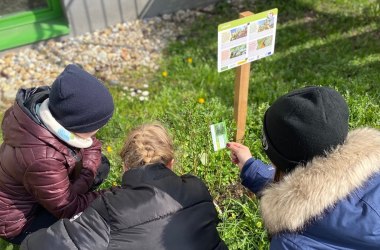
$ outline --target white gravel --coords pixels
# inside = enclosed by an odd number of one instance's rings
[[[149,90],[149,73],[157,71],[162,52],[169,42],[177,38],[181,33],[184,26],[190,24],[199,16],[205,14],[198,10],[182,10],[175,13],[153,18],[120,23],[105,29],[75,37],[68,38],[57,41],[50,40],[28,48],[22,48],[18,50],[0,54],[0,107],[4,108],[13,103],[17,90],[21,87],[28,87],[44,85],[50,85],[68,63],[80,63],[86,70],[100,79],[112,85],[120,85],[130,89],[130,96],[142,101],[148,100]]]

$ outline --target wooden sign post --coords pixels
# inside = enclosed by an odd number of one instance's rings
[[[250,64],[252,61],[259,60],[265,57],[273,55],[274,51],[275,38],[278,9],[274,8],[266,11],[255,14],[249,11],[241,12],[238,19],[234,20],[218,25],[218,72],[222,72],[236,67],[235,83],[234,90],[234,118],[236,122],[236,128],[235,141],[242,142],[244,137],[246,124],[248,97],[248,93],[250,74]]]
[[[236,68],[235,82],[234,107],[234,116],[236,123],[237,130],[235,136],[235,141],[242,142],[245,132],[246,121],[247,113],[248,93],[250,73],[250,63],[246,63]],[[239,17],[242,18],[253,15],[251,11],[241,12]]]

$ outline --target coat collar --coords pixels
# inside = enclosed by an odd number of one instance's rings
[[[74,156],[78,153],[72,149],[71,149],[60,140],[59,140],[50,132],[45,128],[39,125],[32,120],[22,109],[17,102],[13,106],[8,109],[4,116],[2,126],[4,143],[11,145],[14,147],[33,148],[37,148],[50,147],[59,152],[64,156],[68,164],[71,168],[75,166],[77,160]]]
[[[274,234],[285,231],[294,232],[302,229],[307,222],[323,214],[325,210],[333,206],[340,200],[344,198],[356,189],[361,187],[372,175],[380,171],[380,131],[369,128],[361,128],[350,132],[344,144],[329,152],[327,157],[316,157],[304,167],[298,167],[290,174],[285,177],[281,182],[273,184],[263,191],[260,204],[262,216],[269,233]]]
[[[143,183],[149,183],[155,180],[161,179],[167,177],[173,177],[178,178],[178,177],[174,172],[169,169],[163,164],[159,163],[154,163],[156,164],[149,164],[144,166],[133,168],[128,170],[123,174],[122,181],[122,186],[125,187],[132,187],[140,186],[142,182]]]
[[[45,126],[46,126],[49,131],[55,135],[60,139],[69,145],[76,148],[89,148],[93,143],[93,142],[92,138],[82,138],[78,136],[74,133],[69,131],[62,126],[53,116],[50,111],[48,106],[49,100],[49,98],[46,98],[41,104],[39,109],[37,113]]]

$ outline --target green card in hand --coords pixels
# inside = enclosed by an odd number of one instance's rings
[[[210,126],[212,138],[214,149],[214,151],[217,151],[221,149],[226,148],[226,145],[228,141],[227,136],[227,132],[225,122],[219,122],[221,123],[213,124]]]

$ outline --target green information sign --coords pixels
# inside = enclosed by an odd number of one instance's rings
[[[277,8],[263,12],[218,25],[218,70],[219,72],[234,68],[243,64],[269,56],[274,53],[274,49],[276,29],[278,10]]]

